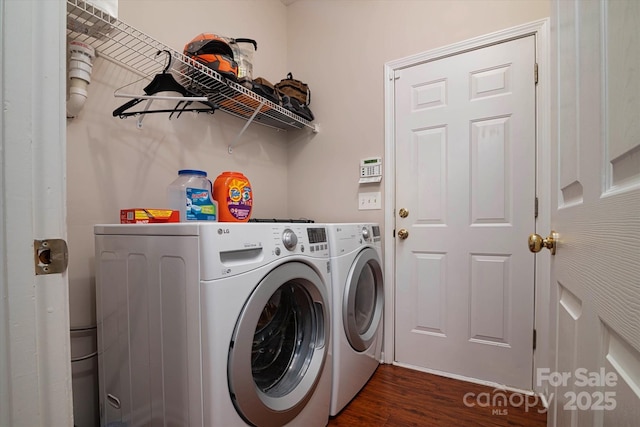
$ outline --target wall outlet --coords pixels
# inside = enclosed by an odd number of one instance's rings
[[[359,193],[358,210],[370,210],[381,209],[381,192],[367,192],[365,193]]]

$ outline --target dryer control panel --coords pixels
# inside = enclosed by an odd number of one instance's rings
[[[339,223],[337,224],[327,224],[330,244],[330,253],[332,257],[342,256],[353,251],[358,251],[364,246],[369,245],[375,247],[380,247],[381,243],[380,225],[376,223]]]

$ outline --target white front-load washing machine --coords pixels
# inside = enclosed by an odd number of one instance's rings
[[[333,371],[332,391],[330,415],[335,416],[353,399],[369,380],[379,365],[382,353],[384,294],[380,228],[378,224],[366,223],[354,224],[326,224],[330,246],[333,295],[332,299]]]
[[[328,422],[331,390],[331,350],[329,249],[325,226],[310,224],[200,223],[95,226],[99,379],[101,424],[201,426],[325,426]]]

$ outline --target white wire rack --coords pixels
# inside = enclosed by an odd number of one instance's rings
[[[165,66],[166,56],[157,54],[161,51],[169,51],[172,57],[170,70],[178,82],[191,91],[206,97],[222,111],[248,121],[241,134],[251,122],[282,130],[309,128],[317,132],[317,125],[256,94],[243,86],[224,78],[214,71],[199,63],[192,61],[184,55],[82,0],[67,0],[67,35],[69,39],[89,44],[96,50],[97,55],[113,62],[143,77],[150,76]]]

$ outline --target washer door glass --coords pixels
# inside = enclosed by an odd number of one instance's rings
[[[249,423],[264,426],[286,424],[298,415],[312,395],[323,369],[327,351],[325,344],[329,342],[328,287],[311,267],[299,262],[290,262],[279,266],[268,274],[257,286],[247,301],[237,322],[229,352],[228,375],[231,397],[239,414]]]
[[[371,248],[366,248],[357,255],[347,279],[343,301],[343,324],[347,338],[351,346],[357,351],[366,351],[373,341],[380,325],[383,311],[383,280],[381,264],[376,251]]]

